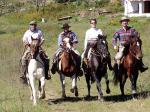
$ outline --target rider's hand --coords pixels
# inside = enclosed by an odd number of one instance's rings
[[[114,50],[118,52],[118,46],[114,46]]]

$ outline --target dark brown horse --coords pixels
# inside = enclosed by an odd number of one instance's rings
[[[114,80],[117,85],[118,81],[120,83],[120,87],[121,93],[124,97],[124,86],[127,79],[128,78],[129,78],[131,82],[132,94],[134,98],[136,95],[136,85],[138,76],[139,72],[138,74],[139,65],[139,61],[142,57],[142,52],[141,47],[142,43],[139,36],[132,36],[130,37],[129,38],[129,42],[125,49],[124,56],[122,59],[122,63],[121,63],[118,68],[118,66],[116,63],[114,66]]]
[[[59,64],[59,69],[58,73],[60,74],[60,78],[62,86],[62,97],[66,97],[65,88],[65,76],[73,78],[72,79],[72,85],[71,92],[76,94],[74,95],[77,96],[78,96],[77,81],[77,59],[78,55],[74,52],[72,47],[71,44],[70,39],[67,37],[63,39],[63,52],[61,54]]]
[[[99,34],[98,39],[94,46],[91,49],[91,51],[87,67],[83,62],[83,66],[82,66],[84,71],[87,85],[88,91],[87,99],[88,98],[90,97],[90,90],[91,86],[90,81],[93,82],[95,81],[96,83],[97,88],[98,92],[98,99],[103,101],[103,93],[101,89],[101,81],[102,77],[105,77],[106,81],[107,88],[106,91],[108,93],[110,93],[109,84],[108,76],[107,71],[107,61],[109,54],[106,38],[105,36],[100,35]]]

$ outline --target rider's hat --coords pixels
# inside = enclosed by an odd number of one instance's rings
[[[36,25],[38,23],[34,20],[30,22],[29,25]]]
[[[120,22],[121,23],[123,21],[128,21],[129,23],[130,19],[128,17],[124,16],[125,17],[121,17]]]
[[[62,27],[61,26],[62,29],[72,27],[67,24],[69,23],[64,23]]]

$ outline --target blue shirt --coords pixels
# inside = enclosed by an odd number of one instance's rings
[[[60,33],[58,37],[58,46],[64,45],[63,44],[63,38],[65,37],[69,37],[72,44],[73,43],[78,43],[77,35],[73,32],[72,31],[64,32],[64,31]]]

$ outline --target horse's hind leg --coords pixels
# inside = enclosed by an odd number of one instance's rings
[[[87,85],[88,91],[88,93],[87,97],[90,97],[90,87],[91,89],[90,80],[90,75],[86,73],[85,76]]]
[[[36,105],[37,104],[36,97],[36,92],[34,84],[34,80],[33,76],[29,76],[29,79],[32,91],[33,99],[33,104]]]
[[[42,77],[39,82],[39,99],[41,99],[45,98],[45,79],[46,78]]]
[[[100,84],[101,78],[99,80],[93,72],[94,75],[93,75],[96,82],[97,89],[99,94],[98,97],[99,100],[103,101],[104,100],[103,97],[103,93],[101,87],[101,82]]]
[[[105,77],[106,85],[107,86],[106,89],[107,87],[106,92],[108,95],[110,93],[109,82],[108,78],[108,74],[106,73],[104,77]]]
[[[65,88],[65,76],[62,74],[60,74],[60,78],[62,87],[62,97],[65,98],[66,97]]]
[[[70,91],[73,93],[75,92],[75,96],[78,96],[78,92],[77,83],[77,78],[75,73],[72,77],[72,87]]]

